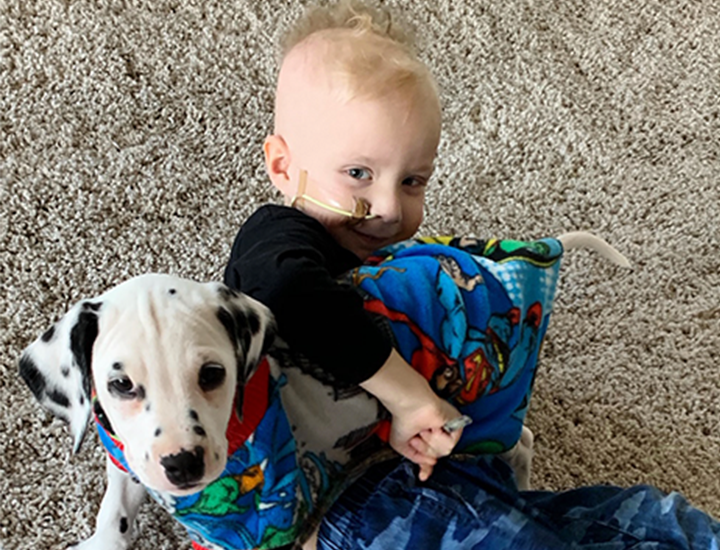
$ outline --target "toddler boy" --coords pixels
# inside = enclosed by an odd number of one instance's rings
[[[338,384],[358,384],[379,399],[393,416],[390,443],[399,453],[420,465],[420,479],[427,480],[438,457],[450,454],[462,431],[447,433],[442,426],[461,415],[453,406],[436,396],[425,379],[401,358],[364,310],[362,298],[353,289],[336,281],[338,276],[361,264],[374,250],[412,237],[422,222],[425,188],[430,178],[440,136],[440,107],[436,86],[426,66],[414,55],[409,38],[392,24],[389,16],[360,5],[342,3],[310,11],[287,37],[276,92],[274,133],[264,141],[265,162],[270,181],[285,196],[285,206],[265,205],[246,221],[236,238],[225,274],[225,283],[265,303],[275,315],[280,335],[289,345],[319,365],[328,381]]]

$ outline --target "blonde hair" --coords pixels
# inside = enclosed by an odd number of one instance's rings
[[[281,55],[283,59],[294,48],[317,43],[320,47],[320,61],[348,99],[356,98],[375,99],[394,92],[412,95],[420,94],[437,100],[438,92],[434,78],[425,64],[416,56],[414,35],[407,27],[397,23],[388,10],[374,7],[356,0],[341,0],[329,5],[310,8],[287,34],[282,42]]]

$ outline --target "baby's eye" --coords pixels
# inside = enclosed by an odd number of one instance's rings
[[[419,176],[412,176],[405,178],[402,182],[402,186],[407,186],[418,187],[427,185],[427,179]]]
[[[355,179],[362,180],[371,178],[371,174],[367,169],[361,168],[351,168],[347,170],[349,176]]]

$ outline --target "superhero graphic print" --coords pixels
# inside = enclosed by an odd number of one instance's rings
[[[547,327],[557,282],[562,245],[554,239],[527,242],[441,237],[405,241],[381,250],[360,267],[343,277],[341,283],[354,285],[363,297],[366,309],[379,316],[402,356],[428,379],[434,390],[474,420],[465,430],[457,450],[464,453],[491,454],[507,451],[518,441],[529,402],[541,343]],[[388,421],[378,404],[357,388],[333,388],[323,385],[311,363],[298,366],[291,353],[278,353],[263,362],[245,387],[242,422],[234,414],[227,429],[229,453],[226,469],[220,477],[197,494],[183,497],[149,493],[187,528],[195,550],[272,549],[290,545],[313,531],[342,490],[370,464],[388,455],[387,441]],[[100,408],[96,406],[96,426],[115,466],[129,472],[121,443],[113,436]],[[296,389],[301,385],[319,391],[313,398]],[[291,393],[302,408],[292,405]]]

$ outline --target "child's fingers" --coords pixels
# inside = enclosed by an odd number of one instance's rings
[[[437,457],[443,456],[447,454],[451,451],[454,444],[451,442],[445,445],[449,450],[445,453],[440,453],[427,442],[424,437],[417,436],[408,441],[406,450],[408,452],[400,453],[413,462],[419,465],[419,472],[418,476],[421,481],[426,481],[430,476],[434,467],[437,463]],[[445,436],[447,440],[447,433]]]
[[[426,456],[430,456],[434,457],[436,456],[429,442],[423,439],[422,435],[418,436],[412,438],[408,443],[410,447],[411,447],[420,454]]]
[[[419,474],[418,476],[420,481],[426,481],[430,476],[433,470],[433,466],[429,466],[421,465],[420,468]]]
[[[443,430],[425,430],[419,434],[425,444],[425,454],[431,454],[437,457],[449,455],[452,451],[460,438],[461,432],[448,433]]]
[[[438,459],[433,455],[423,451],[414,446],[418,443],[414,440],[409,441],[405,452],[401,452],[401,454],[413,462],[421,466],[425,465],[428,466],[434,466]],[[423,441],[417,446],[421,449],[426,448],[426,445]]]
[[[425,441],[421,437],[415,436],[407,443],[420,454],[422,455],[433,456],[430,452],[430,445]]]

